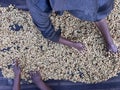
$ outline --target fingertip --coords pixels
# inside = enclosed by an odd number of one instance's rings
[[[29,73],[31,77],[34,75],[34,71],[30,71]]]
[[[29,71],[28,74],[31,74],[32,72],[33,71]]]
[[[38,71],[35,73],[38,75],[41,73]]]

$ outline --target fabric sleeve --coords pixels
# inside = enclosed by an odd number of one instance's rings
[[[41,32],[44,37],[54,42],[58,42],[61,34],[61,30],[60,29],[57,31],[55,31],[55,29],[51,22],[50,17],[49,19],[49,15],[50,13],[42,11],[37,5],[30,2],[32,0],[28,0],[27,2],[30,13],[32,17],[34,23],[38,28]]]

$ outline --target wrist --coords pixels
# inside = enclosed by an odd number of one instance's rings
[[[43,83],[42,79],[39,80],[34,82],[41,84],[42,83]]]
[[[39,86],[37,87],[41,89],[44,83],[42,80],[38,82],[39,83],[35,85]]]

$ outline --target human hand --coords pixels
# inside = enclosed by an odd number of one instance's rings
[[[20,76],[21,72],[21,70],[19,66],[18,60],[14,60],[13,63],[13,71],[15,76]]]
[[[38,83],[42,81],[42,79],[41,74],[37,71],[30,71],[30,75],[32,80],[35,84],[40,84]]]
[[[45,84],[42,80],[42,78],[39,72],[37,71],[32,71],[31,70],[30,75],[33,81],[37,86],[40,90],[53,90]]]

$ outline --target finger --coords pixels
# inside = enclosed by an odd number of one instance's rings
[[[29,74],[32,78],[33,75],[33,71],[30,71]]]
[[[120,53],[120,46],[118,46],[118,53]]]
[[[12,64],[13,66],[17,65],[17,63],[15,59],[12,60]]]
[[[38,72],[37,70],[36,75],[42,76],[41,75],[39,71]]]
[[[36,71],[34,71],[33,74],[34,78],[36,75]]]
[[[17,67],[15,62],[13,61],[12,65],[11,63],[12,67],[12,68],[16,68]]]
[[[15,63],[15,59],[12,59],[12,63]]]
[[[85,49],[87,47],[83,44],[81,45],[82,49]]]
[[[17,59],[15,63],[17,67],[19,64]]]
[[[36,72],[37,74],[41,74],[37,71]]]
[[[18,68],[17,66],[18,70],[21,70],[21,68],[18,64]]]

